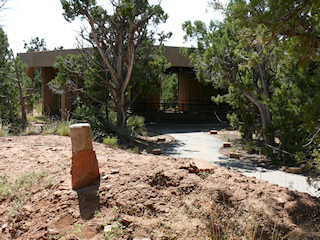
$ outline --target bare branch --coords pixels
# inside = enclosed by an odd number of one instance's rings
[[[319,134],[320,130],[320,128],[318,128],[316,133],[312,136],[311,140],[306,144],[301,147],[306,147],[310,145],[310,143],[311,145],[317,135]]]

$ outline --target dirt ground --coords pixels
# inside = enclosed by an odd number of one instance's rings
[[[146,153],[140,154],[110,147],[94,142],[94,149],[97,155],[101,175],[94,185],[76,191],[71,189],[71,141],[69,137],[53,136],[25,136],[0,138],[0,239],[155,239],[320,239],[320,200],[305,193],[295,192],[263,181],[247,177],[237,172],[216,166],[212,172],[191,173],[189,160],[163,156],[156,156]]]

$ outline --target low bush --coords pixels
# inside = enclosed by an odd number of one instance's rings
[[[54,134],[64,136],[70,136],[70,126],[72,123],[72,121],[51,121],[50,123],[46,124],[43,128],[41,133],[44,135]]]
[[[108,146],[112,146],[117,147],[118,145],[118,141],[119,139],[117,137],[113,136],[108,136],[105,138],[103,138],[103,144],[107,145]]]
[[[2,122],[1,118],[0,121],[0,137],[4,137],[9,135],[10,125]]]

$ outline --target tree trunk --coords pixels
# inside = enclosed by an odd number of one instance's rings
[[[125,95],[123,94],[119,94],[115,102],[116,106],[117,116],[117,125],[120,129],[124,130],[126,127],[127,114],[126,113],[127,111],[126,106],[126,102]]]
[[[259,99],[252,94],[253,93],[249,91],[236,85],[235,85],[239,90],[243,92],[243,93],[258,109],[259,110],[262,124],[263,132],[263,137],[266,145],[274,145],[274,132],[267,133],[269,127],[270,128],[272,124],[271,123],[271,119],[272,119],[270,111],[267,108]]]
[[[268,132],[271,131],[267,128],[270,128],[272,124],[271,123],[271,114],[265,106],[265,105],[259,102],[257,106],[259,110],[261,116],[261,120],[263,129],[263,135],[265,142],[266,145],[274,145],[274,132]]]
[[[23,94],[23,90],[21,77],[20,73],[18,69],[17,62],[17,60],[15,60],[15,69],[17,81],[18,91],[19,89],[20,105],[21,109],[22,123],[22,130],[25,130],[27,126],[27,122],[26,107],[25,100]]]

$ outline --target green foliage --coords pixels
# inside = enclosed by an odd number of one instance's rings
[[[24,49],[28,50],[26,51],[29,52],[37,52],[44,51],[48,50],[46,46],[46,43],[44,39],[43,38],[41,39],[38,37],[34,37],[36,38],[31,38],[30,42],[28,43],[27,44],[24,40]]]
[[[51,121],[43,127],[42,130],[41,134],[46,135],[53,134],[53,135],[70,136],[70,124],[71,126],[73,122],[71,121]]]
[[[292,164],[300,162],[300,157],[295,157],[295,154],[303,154],[306,159],[310,158],[317,159],[314,150],[320,141],[319,132],[319,113],[320,95],[319,54],[315,54],[319,44],[315,39],[305,42],[311,36],[320,35],[318,30],[320,6],[314,1],[310,1],[304,5],[295,1],[247,1],[237,0],[231,2],[225,7],[217,3],[218,8],[223,9],[225,19],[221,22],[213,22],[207,27],[204,23],[197,21],[192,24],[189,20],[183,26],[186,33],[185,39],[197,39],[197,49],[184,49],[183,51],[194,62],[198,79],[202,82],[210,82],[217,88],[228,87],[228,93],[221,96],[214,96],[212,100],[217,103],[226,102],[231,105],[235,112],[227,116],[232,125],[240,130],[245,138],[251,140],[254,134],[263,138],[266,144],[265,151],[276,159],[285,159]],[[300,14],[308,13],[309,17],[300,28],[296,28],[291,25],[301,21]],[[274,141],[274,133],[279,139],[278,145]],[[310,29],[315,29],[310,35],[306,34]],[[284,22],[279,20],[288,18],[288,22]],[[270,145],[277,146],[270,149]],[[296,11],[290,11],[296,7]],[[289,153],[284,155],[284,151]]]
[[[129,116],[127,120],[127,125],[130,129],[131,127],[132,132],[142,135],[146,130],[145,127],[145,118],[141,116],[133,115],[134,116]]]
[[[320,34],[320,23],[319,19],[320,15],[320,2],[317,0],[304,1],[288,0],[259,0],[251,1],[235,0],[231,6],[225,10],[225,14],[230,17],[235,21],[240,22],[243,27],[252,28],[257,24],[263,24],[266,28],[266,33],[275,36],[277,35],[286,38],[298,37],[299,41],[299,46],[293,50],[295,53],[304,55],[302,60],[311,59],[318,54],[317,51],[320,42],[319,38]],[[278,38],[268,38],[272,41],[276,42]]]
[[[106,231],[104,235],[105,236],[105,240],[114,240],[119,239],[124,232],[125,226],[122,224],[121,223],[120,219],[119,219],[116,221],[111,225],[110,226],[110,231]]]
[[[108,146],[112,146],[117,147],[118,145],[118,143],[119,139],[117,137],[113,136],[108,136],[105,138],[103,138],[103,144],[104,144]]]
[[[178,98],[178,78],[177,74],[170,74],[168,75],[163,77],[163,78],[161,82],[161,100],[165,103],[171,103],[175,104]],[[173,107],[176,105],[171,105],[173,106],[169,106],[169,107]]]
[[[31,85],[31,79],[26,76],[26,70],[27,66],[21,62],[19,58],[14,56],[12,51],[9,48],[8,41],[4,31],[0,28],[0,85],[0,118],[16,126],[22,124],[22,128],[25,128],[27,124],[26,113],[26,102],[29,100],[28,95]]]
[[[256,109],[260,117],[256,116],[260,124],[256,125],[262,128],[258,130],[262,133],[267,144],[273,144],[271,126],[272,128],[270,109],[268,109],[267,102],[272,98],[276,69],[271,60],[277,61],[277,49],[272,46],[265,50],[266,43],[260,40],[260,35],[265,29],[261,24],[252,29],[241,28],[241,25],[227,18],[221,23],[211,22],[210,26],[206,27],[204,23],[197,21],[193,24],[189,21],[184,23],[184,28],[186,32],[186,38],[196,38],[197,42],[197,49],[192,49],[184,50],[195,64],[197,76],[200,82],[210,82],[217,88],[229,88],[228,93],[216,100],[228,102],[234,109],[243,107],[247,109],[240,109],[243,113],[247,110],[252,110]],[[251,117],[247,114],[243,114],[245,118]],[[238,116],[239,120],[243,122],[244,120]],[[269,137],[269,130],[271,135]]]
[[[167,18],[160,5],[152,5],[143,0],[128,0],[110,1],[115,11],[111,15],[94,1],[61,0],[65,19],[70,22],[77,18],[87,20],[91,28],[90,34],[82,37],[94,47],[90,50],[84,48],[79,56],[68,56],[65,60],[57,58],[57,67],[60,75],[52,82],[51,87],[58,92],[72,92],[75,96],[77,107],[82,115],[86,116],[98,127],[111,130],[108,119],[108,110],[111,109],[117,113],[117,127],[126,132],[127,112],[132,102],[141,93],[147,94],[156,92],[159,79],[168,66],[163,55],[164,48],[161,42],[168,36],[162,33],[158,37],[153,29],[148,26],[155,26],[161,22],[165,22]],[[155,44],[158,39],[160,44]]]
[[[0,28],[0,117],[1,119],[9,122],[14,123],[18,117],[19,102],[17,97],[19,94],[18,89],[12,86],[11,80],[9,76],[12,72],[10,68],[9,62],[11,57],[10,54],[9,46],[7,37],[2,28]]]
[[[5,123],[0,119],[0,137],[5,137],[9,135],[10,127],[10,125]]]
[[[312,155],[312,156],[314,159],[315,165],[316,163],[316,167],[320,172],[320,153],[318,149],[314,149]]]

